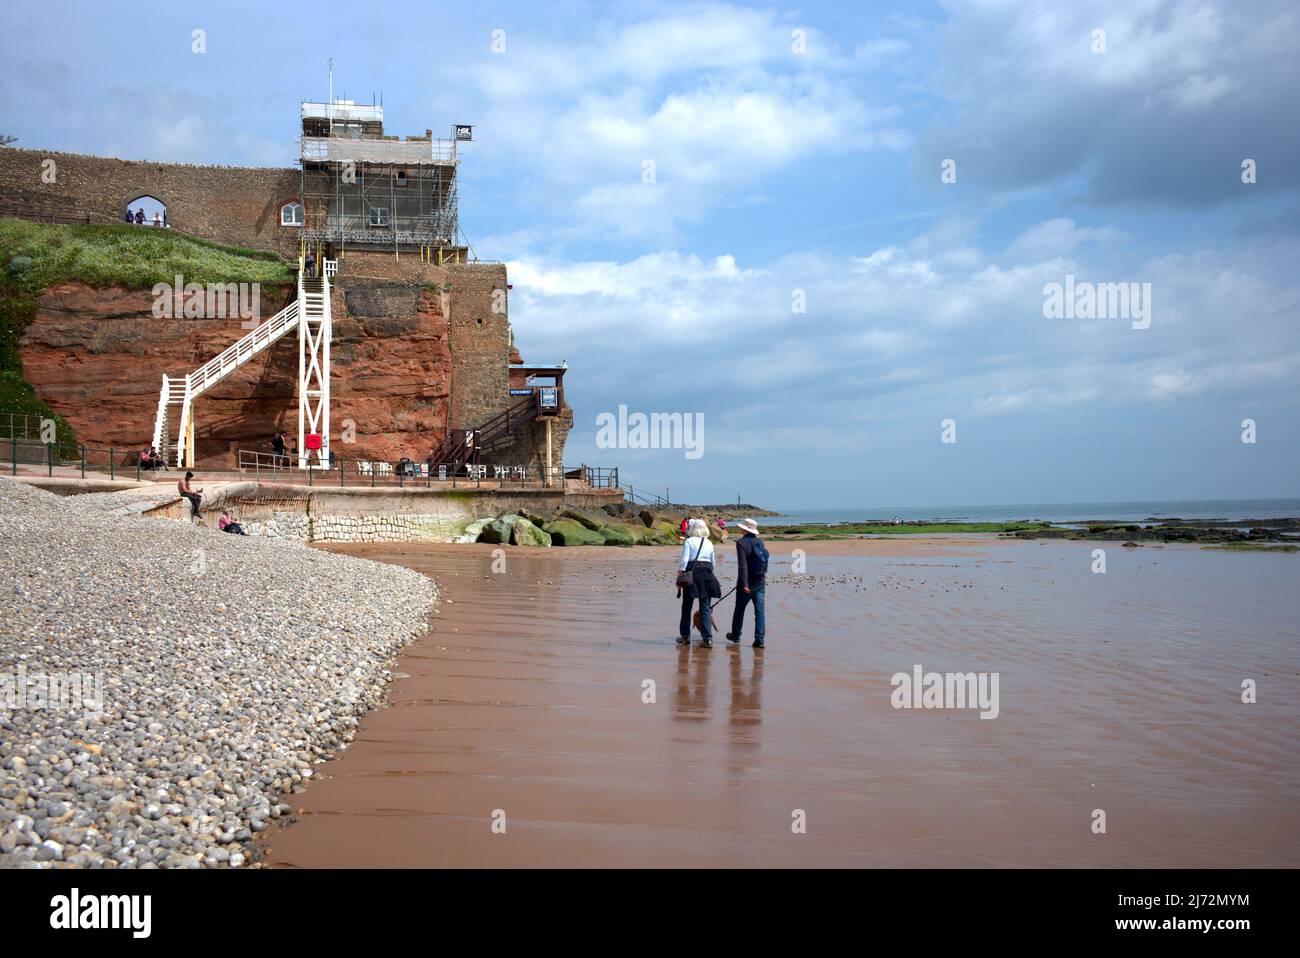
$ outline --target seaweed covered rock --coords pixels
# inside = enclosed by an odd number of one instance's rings
[[[637,544],[640,537],[630,527],[620,523],[610,523],[598,531],[604,538],[605,545],[630,546]]]
[[[470,543],[477,542],[485,527],[493,520],[489,517],[476,519],[468,523],[464,528],[461,533],[455,536],[452,541],[456,543]]]
[[[543,530],[550,536],[553,545],[564,546],[593,545],[603,545],[605,540],[602,534],[588,528],[575,520],[567,518],[562,518],[544,525]]]
[[[576,521],[588,529],[595,531],[599,531],[612,522],[611,518],[603,513],[596,513],[571,507],[561,509],[560,517]]]
[[[656,520],[652,528],[659,534],[659,538],[666,543],[678,543],[680,536],[680,524],[663,518]]]
[[[508,515],[490,521],[483,528],[478,541],[493,544],[508,544],[511,540],[513,527],[521,517],[514,515]]]
[[[512,543],[519,546],[533,546],[548,547],[552,545],[552,538],[547,532],[540,528],[527,518],[521,516],[512,524]]]

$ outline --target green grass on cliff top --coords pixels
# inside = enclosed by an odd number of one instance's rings
[[[293,280],[292,268],[273,253],[224,246],[158,228],[120,224],[55,225],[15,219],[0,219],[0,283],[32,293],[64,281],[79,280],[96,287],[148,288],[159,282],[173,282],[179,273],[185,283],[225,283],[232,282],[287,283]]]
[[[148,288],[159,282],[173,283],[179,273],[184,283],[253,282],[272,284],[293,282],[292,268],[274,253],[230,247],[152,227],[122,224],[88,225],[54,225],[0,217],[0,412],[56,419],[60,444],[71,445],[76,438],[69,424],[37,396],[23,374],[18,342],[35,315],[39,292],[57,283],[79,279],[94,287]]]

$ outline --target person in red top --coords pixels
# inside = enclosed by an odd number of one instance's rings
[[[680,533],[684,538],[687,534],[689,526],[689,518],[684,518],[681,523],[680,528]]]

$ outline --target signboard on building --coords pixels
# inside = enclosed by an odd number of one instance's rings
[[[457,124],[455,127],[455,139],[458,141],[472,141],[472,126]]]
[[[534,392],[532,389],[524,388],[513,388],[508,391],[511,396],[525,396],[530,395]]]
[[[543,408],[558,408],[558,389],[555,387],[542,387],[540,391],[540,403]]]

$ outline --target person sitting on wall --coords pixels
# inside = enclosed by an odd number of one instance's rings
[[[202,488],[195,489],[191,481],[194,475],[191,471],[187,471],[183,479],[178,482],[179,494],[190,501],[191,507],[191,519],[198,519],[200,509]]]
[[[139,225],[143,225],[145,217],[143,207],[137,209],[135,216],[135,223]]]
[[[125,214],[125,222],[130,223],[134,223],[134,212],[128,207]]]
[[[153,226],[160,228],[162,225],[162,220],[161,213],[156,211],[153,218]]]

